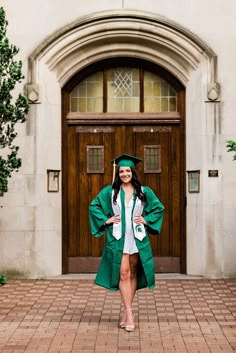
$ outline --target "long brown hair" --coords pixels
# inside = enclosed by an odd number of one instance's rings
[[[130,167],[132,174],[131,184],[132,184],[134,188],[138,198],[142,201],[142,204],[145,200],[145,195],[142,190],[140,181],[138,179],[137,174],[135,169]],[[116,172],[114,181],[112,185],[113,190],[114,189],[113,201],[115,204],[117,200],[117,196],[120,190],[120,185],[121,187],[122,182],[119,176],[119,167]]]

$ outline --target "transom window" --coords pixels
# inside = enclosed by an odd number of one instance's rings
[[[177,112],[177,93],[174,88],[170,86],[168,82],[161,78],[156,74],[139,68],[125,67],[116,67],[95,73],[80,82],[71,92],[71,112],[90,113],[120,113],[143,112],[151,113],[160,112]]]
[[[108,89],[107,96],[107,112],[139,112],[140,98],[140,85],[139,70],[135,68],[127,68],[120,68],[112,69],[108,70],[108,78],[107,85]]]

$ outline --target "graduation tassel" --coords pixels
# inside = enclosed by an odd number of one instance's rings
[[[115,177],[115,172],[116,164],[114,159],[113,166],[113,171],[112,184],[114,183]]]

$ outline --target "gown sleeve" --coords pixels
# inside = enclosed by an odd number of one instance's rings
[[[163,220],[164,212],[164,207],[163,205],[152,190],[148,187],[144,187],[144,191],[146,198],[144,208],[143,216],[146,222],[147,232],[153,235],[161,234],[160,233],[161,229]]]
[[[111,217],[110,211],[111,197],[111,192],[109,192],[111,188],[112,187],[104,187],[106,188],[102,189],[100,193],[94,198],[89,206],[89,220],[90,224],[91,232],[95,237],[99,237],[103,235],[105,232],[105,227],[104,223],[108,220],[107,219]]]

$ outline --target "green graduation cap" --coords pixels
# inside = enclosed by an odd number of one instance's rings
[[[117,165],[119,167],[128,167],[135,168],[135,165],[143,160],[139,158],[127,154],[123,154],[113,160],[112,163]]]

